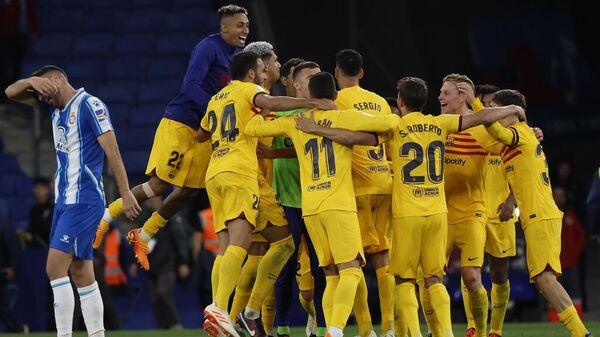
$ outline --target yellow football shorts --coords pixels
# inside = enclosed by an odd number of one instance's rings
[[[257,221],[256,231],[262,231],[267,225],[269,223],[275,226],[287,226],[287,220],[283,209],[276,193],[270,184],[268,184],[263,174],[259,173],[258,177],[259,193],[260,198],[259,205],[259,209]]]
[[[485,252],[494,257],[498,258],[502,258],[516,256],[516,241],[515,220],[510,220],[506,222],[494,223],[486,223],[486,236]]]
[[[350,262],[357,258],[361,258],[363,266],[365,261],[357,215],[354,211],[331,210],[312,215],[304,216],[304,220],[310,237],[314,246],[319,262],[319,266],[324,267],[333,264],[338,264]]]
[[[302,235],[300,245],[298,249],[298,261],[299,267],[296,274],[297,278],[298,287],[300,291],[308,291],[314,289],[314,280],[311,271],[310,263],[310,259],[308,251],[308,247],[305,239]]]
[[[561,242],[562,219],[547,219],[528,224],[524,229],[524,233],[526,244],[526,258],[529,272],[530,282],[534,283],[534,277],[545,271],[548,265],[559,277],[562,273],[560,260]]]
[[[256,228],[256,221],[258,213],[259,197],[258,195],[259,191],[257,179],[231,172],[221,172],[216,175],[206,182],[206,187],[209,198],[214,214],[214,221],[215,231],[219,232],[226,229],[226,224],[228,221],[243,217]]]
[[[406,279],[416,279],[418,275],[418,268],[421,264],[424,278],[428,278],[434,276],[441,277],[445,275],[444,268],[446,259],[445,256],[448,226],[446,212],[428,216],[419,216],[396,218],[392,219],[393,245],[390,256],[390,265],[389,272],[394,275]]]
[[[448,237],[446,249],[446,258],[449,258],[452,251],[455,246],[460,249],[461,263],[461,267],[482,267],[484,260],[484,252],[486,240],[486,227],[484,222],[472,219],[456,224],[448,225]]]
[[[160,122],[155,134],[154,140],[147,166],[145,174],[149,176],[156,176],[162,180],[172,185],[180,187],[199,188],[205,187],[205,177],[212,150],[210,142],[199,143],[196,139],[197,135],[197,130],[179,122],[164,117]]]
[[[391,195],[362,195],[356,197],[357,210],[357,214],[361,232],[362,244],[365,252],[371,254],[389,250],[391,237],[391,227],[390,223],[391,215]]]

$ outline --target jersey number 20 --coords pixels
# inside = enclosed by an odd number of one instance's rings
[[[419,175],[412,175],[412,171],[424,163],[425,158],[426,160],[428,180],[435,184],[441,183],[443,181],[444,171],[444,144],[440,141],[432,141],[427,147],[426,158],[423,148],[420,144],[413,142],[404,143],[400,151],[400,157],[407,157],[413,154],[413,159],[404,166],[402,170],[403,178],[403,182],[407,184],[423,184],[425,181],[425,176]],[[439,152],[441,166],[440,164],[439,173],[436,167],[436,151]]]

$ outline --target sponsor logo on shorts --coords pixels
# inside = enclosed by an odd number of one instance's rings
[[[60,241],[65,243],[69,243],[69,236],[65,234],[66,235],[63,235],[61,239],[60,240]]]
[[[506,173],[515,172],[515,169],[513,165],[510,165],[505,167],[505,171]]]
[[[470,257],[469,256],[468,261],[473,261],[479,258],[477,257]]]
[[[511,248],[504,250],[502,250],[502,252],[503,254],[509,251],[510,249]]]

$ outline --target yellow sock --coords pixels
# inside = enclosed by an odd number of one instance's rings
[[[396,299],[399,303],[402,316],[405,320],[411,335],[411,336],[420,337],[422,336],[420,329],[418,313],[418,304],[415,292],[415,284],[410,282],[406,282],[396,286]]]
[[[156,210],[155,212],[153,212],[151,216],[144,224],[142,228],[143,231],[151,237],[153,237],[158,231],[161,228],[166,224],[167,220],[162,217]]]
[[[461,276],[461,292],[463,300],[463,304],[466,316],[467,322],[467,329],[474,328],[475,328],[475,321],[471,310],[471,306],[469,302],[469,292]]]
[[[331,326],[331,322],[333,309],[333,303],[335,292],[337,288],[339,281],[339,275],[326,275],[326,286],[324,290],[322,302],[323,310],[327,327]]]
[[[563,311],[558,314],[560,320],[568,331],[572,337],[584,337],[588,332],[580,318],[574,306],[575,305],[571,305]]]
[[[428,290],[430,295],[431,304],[435,313],[439,323],[441,326],[443,333],[446,337],[453,337],[452,327],[450,313],[450,298],[446,288],[442,283],[437,283],[431,286],[430,286]]]
[[[356,294],[354,300],[354,312],[358,327],[359,336],[363,337],[367,337],[373,330],[372,322],[368,305],[368,290],[365,279],[363,274],[363,276],[360,280],[356,290]]]
[[[406,322],[402,316],[399,301],[396,300],[396,296],[394,294],[394,320],[395,336],[398,337],[406,337],[408,334],[407,326]]]
[[[393,310],[395,281],[393,276],[388,273],[388,266],[384,266],[377,269],[376,272],[377,279],[381,313],[381,329],[382,335],[394,328],[394,314]]]
[[[425,288],[423,280],[420,280],[419,285],[419,298],[429,331],[430,331],[433,337],[443,337],[443,332],[436,315],[431,304],[430,295],[428,289]]]
[[[486,289],[483,286],[475,292],[469,292],[469,302],[475,325],[478,337],[487,337],[487,327],[488,309],[489,303]]]
[[[358,285],[364,277],[361,268],[347,268],[340,271],[340,278],[335,292],[333,310],[332,315],[332,319],[330,327],[335,327],[343,330],[346,325],[354,304],[354,299],[356,295]]]
[[[118,198],[118,199],[109,204],[108,208],[111,218],[116,219],[124,213],[124,210],[122,198]]]
[[[309,300],[307,300],[303,297],[301,293],[299,295],[299,301],[301,305],[308,314],[314,318],[316,318],[316,313],[315,309],[314,300],[313,299]]]
[[[235,290],[234,298],[232,304],[230,312],[230,317],[233,322],[235,322],[237,314],[243,310],[247,304],[251,294],[258,266],[263,256],[252,255],[248,255],[246,261],[243,265],[241,271]]]
[[[220,266],[223,256],[221,255],[217,255],[215,259],[211,273],[211,279],[212,297],[213,303],[216,299],[216,297],[219,279],[219,274]]]
[[[274,287],[276,281],[283,267],[287,262],[291,256],[294,250],[294,244],[291,235],[279,241],[271,243],[269,249],[262,259],[258,266],[255,283],[247,306],[251,311],[260,311],[260,310],[265,299],[268,294]]]
[[[238,281],[241,271],[242,265],[247,254],[246,250],[239,246],[229,245],[226,250],[221,262],[219,270],[219,284],[217,290],[215,305],[228,313],[229,301],[230,297]]]
[[[274,330],[275,312],[276,314],[275,305],[275,297],[274,288],[268,293],[268,294],[263,303],[262,308],[262,323],[265,330],[266,334],[270,336],[274,336]]]
[[[492,308],[491,312],[490,327],[490,333],[495,333],[501,336],[502,334],[503,325],[506,312],[507,305],[509,301],[510,295],[510,284],[508,279],[505,284],[500,285],[492,282],[491,294]]]

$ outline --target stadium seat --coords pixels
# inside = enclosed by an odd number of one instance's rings
[[[4,175],[5,174],[21,174],[20,166],[19,164],[16,156],[11,154],[1,153],[0,154],[0,173]]]
[[[73,39],[71,35],[63,34],[49,34],[47,35],[43,35],[38,39],[33,41],[31,45],[31,53],[38,56],[63,55],[70,52],[72,47]]]
[[[140,85],[138,92],[138,100],[140,104],[145,103],[157,103],[165,105],[176,95],[180,88],[180,81],[176,80],[165,80],[161,81],[152,81],[145,84]]]
[[[68,63],[64,65],[64,69],[67,74],[70,78],[80,80],[78,81],[93,80],[101,80],[104,76],[104,64],[102,60],[96,59],[83,59],[81,60],[75,60]]]
[[[16,195],[20,197],[30,197],[32,196],[32,192],[33,180],[29,177],[25,175],[21,175],[14,177]]]
[[[128,0],[92,0],[89,2],[93,10],[100,9],[104,9],[125,10],[129,10],[131,5],[130,1]]]
[[[154,51],[156,42],[155,37],[151,35],[141,34],[131,34],[129,35],[121,36],[116,39],[114,51],[116,55],[144,55],[144,56],[152,54]]]
[[[9,218],[10,216],[10,205],[9,200],[8,198],[0,197],[0,220]]]
[[[59,33],[71,33],[74,29],[80,25],[83,18],[77,11],[72,9],[68,10],[56,10],[54,7],[51,15],[47,15],[41,16],[40,25],[40,30],[42,34]]]
[[[138,151],[132,151],[124,152],[122,156],[128,174],[143,174],[146,168],[148,159],[149,158],[150,148]]]
[[[170,1],[158,0],[132,0],[132,4],[133,8],[138,10],[141,9],[148,9],[150,8],[155,9],[159,9],[168,10],[170,6]]]
[[[141,126],[156,127],[163,115],[165,107],[168,102],[161,104],[147,104],[141,105],[133,109],[131,114],[130,121],[130,125],[135,126]]]
[[[190,31],[198,33],[206,33],[214,30],[213,23],[209,12],[201,10],[179,10],[168,15],[166,21],[166,30],[172,32],[186,32]]]
[[[69,9],[76,10],[80,9],[83,10],[87,9],[86,4],[87,6],[86,1],[74,0],[55,0],[51,2],[54,9]],[[44,0],[47,1],[49,0]]]
[[[129,114],[130,107],[126,104],[113,104],[108,107],[111,122],[116,129],[124,128],[128,123],[130,112]]]
[[[30,77],[31,73],[37,70],[44,65],[49,64],[53,64],[62,67],[67,63],[65,58],[59,55],[51,55],[53,56],[48,56],[40,58],[29,58],[23,61],[21,69],[21,73],[22,77]]]
[[[151,148],[155,133],[155,128],[142,127],[140,128],[129,128],[124,132],[117,132],[117,137],[120,149],[124,152],[129,151],[144,150],[148,150]]]
[[[171,54],[180,55],[184,53],[189,54],[197,43],[200,41],[201,37],[197,34],[173,34],[169,35],[164,35],[159,38],[157,42],[156,50],[165,54]]]
[[[112,53],[113,43],[113,35],[85,35],[76,39],[73,46],[73,53],[79,56],[91,55],[96,56],[101,56],[108,55]]]
[[[198,9],[200,8],[211,12],[215,12],[215,6],[214,1],[210,0],[169,0],[170,4],[175,8],[191,8]]]
[[[137,89],[137,82],[107,82],[101,87],[100,87],[96,96],[105,102],[109,107],[114,104],[118,103],[131,105],[135,102],[135,98]]]
[[[123,28],[124,32],[144,32],[144,33],[157,31],[161,31],[164,26],[164,19],[165,15],[163,11],[155,10],[149,10],[143,11],[135,12],[125,17],[123,24]],[[133,7],[136,8],[146,8],[145,6],[143,7]]]
[[[138,80],[143,81],[145,77],[146,72],[144,59],[134,58],[116,58],[116,59],[108,63],[106,69],[106,77],[111,80],[119,80],[123,79],[130,80]]]
[[[10,197],[15,195],[16,190],[14,176],[10,175],[5,175],[3,174],[0,178],[0,198],[3,197]]]
[[[28,198],[18,197],[14,197],[8,200],[10,200],[9,206],[10,204],[10,217],[13,222],[14,223],[18,221],[27,220],[29,216],[29,210],[34,203],[32,196]]]
[[[183,58],[179,57],[162,57],[158,58],[154,58],[148,61],[147,68],[147,76],[149,80],[164,79],[177,79],[181,81],[185,74],[187,66],[187,60]]]
[[[83,33],[94,34],[111,34],[118,33],[121,27],[124,15],[121,8],[120,12],[119,10],[106,9],[108,10],[95,10],[93,15],[89,16],[86,20],[84,20],[78,30]]]

